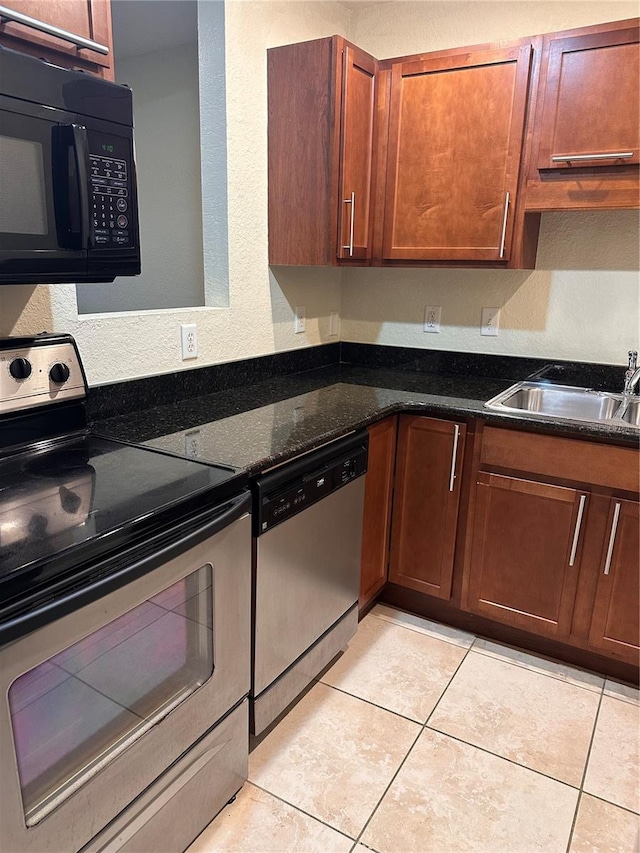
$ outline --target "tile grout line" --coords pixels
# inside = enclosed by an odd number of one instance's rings
[[[343,831],[328,823],[324,820],[308,812],[300,807],[289,802],[282,797],[276,794],[253,781],[249,780],[246,781],[254,787],[270,796],[294,810],[306,816],[339,834],[343,837],[357,844],[357,842],[354,838]]]
[[[566,853],[569,853],[574,834],[580,805],[584,791],[583,787],[585,782],[593,744],[595,737],[599,715],[604,695],[605,681],[603,684],[594,721],[593,728],[586,756],[584,768],[580,784],[579,793],[572,823],[567,844]]]
[[[530,672],[541,675],[571,686],[577,687],[592,693],[597,693],[603,690],[606,682],[606,677],[596,672],[575,667],[568,663],[566,666],[577,671],[592,674],[602,680],[602,686],[595,688],[586,686],[578,682],[571,681],[540,669],[530,667],[523,663],[480,648],[475,645],[478,640],[486,639],[475,635],[470,647],[449,638],[431,633],[409,625],[405,625],[374,613],[370,611],[369,615],[388,624],[418,633],[424,636],[444,642],[467,651],[471,651],[504,663],[508,663]],[[634,700],[624,697],[612,697],[618,698],[631,704],[637,704]],[[518,647],[505,644],[505,648],[520,651]],[[548,658],[542,656],[541,660],[560,665]],[[435,622],[431,624],[442,624]],[[490,640],[486,642],[495,642]]]
[[[485,747],[472,743],[454,735],[442,731],[431,726],[425,725],[429,730],[437,733],[444,737],[471,747],[480,751],[486,754],[507,762],[515,766],[526,770],[542,777],[563,785],[579,792],[580,788],[565,781],[559,779],[541,771],[518,762],[512,759],[491,751]]]
[[[584,794],[603,803],[612,807],[623,811],[635,817],[640,818],[640,812],[637,812],[625,806],[620,805],[617,803],[613,803],[609,800],[607,800],[600,796],[584,791],[580,792]]]
[[[393,710],[362,697],[336,686],[320,680],[321,684],[342,694],[366,703],[366,704],[384,711],[416,725],[422,727],[424,724],[412,718]]]
[[[422,733],[424,727],[421,726],[414,740],[411,744],[406,754],[376,803],[355,840],[355,846],[360,843],[363,835],[374,816],[400,771],[406,762]]]
[[[378,809],[410,755],[418,740],[425,730],[427,722],[437,707],[467,656],[471,647],[469,646],[446,685],[434,707],[427,717],[426,722],[420,725],[420,729],[416,737],[396,771],[393,775],[381,796],[372,811],[356,839],[356,845],[360,842],[362,837]]]

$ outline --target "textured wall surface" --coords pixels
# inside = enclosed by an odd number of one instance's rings
[[[197,47],[195,43],[166,49],[119,61],[117,68],[117,81],[129,85],[134,93],[136,150],[145,153],[137,161],[142,272],[137,278],[120,277],[110,284],[79,285],[77,294],[79,313],[126,311],[204,305],[204,284],[200,167],[200,149]]]
[[[228,306],[78,317],[74,286],[0,288],[0,334],[47,330],[68,331],[77,336],[92,385],[312,345],[329,340],[329,312],[341,311],[341,335],[345,340],[622,363],[627,349],[638,345],[638,218],[636,212],[544,215],[536,272],[424,270],[340,270],[279,267],[269,271],[267,261],[266,94],[266,47],[341,33],[379,57],[464,45],[631,17],[637,13],[636,2],[459,2],[455,0],[370,3],[227,0],[225,18],[226,36],[228,239],[229,267]],[[200,73],[204,86],[201,114],[204,169],[220,155],[219,126],[206,102],[207,81],[219,80],[219,72],[207,65],[207,45],[200,44]],[[179,348],[179,323],[198,323],[200,356],[196,362],[181,362]],[[481,307],[502,307],[502,333],[494,339],[478,335]],[[425,305],[442,305],[442,334],[426,335],[421,330]],[[205,192],[203,201],[205,228],[218,226],[225,209]],[[293,308],[304,304],[308,323],[305,334],[293,335]],[[225,305],[226,288],[213,286],[211,305]],[[205,276],[209,248],[205,238]]]

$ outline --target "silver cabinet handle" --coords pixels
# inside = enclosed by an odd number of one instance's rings
[[[581,525],[586,499],[586,495],[581,495],[576,522],[571,552],[569,562],[569,566],[574,566]]]
[[[450,475],[449,488],[450,493],[454,490],[454,482],[456,478],[456,464],[457,450],[459,438],[460,427],[456,424],[454,427],[454,435]]]
[[[510,197],[510,193],[506,191],[505,197],[504,212],[500,245],[500,249],[499,256],[501,259],[504,255],[505,249],[506,232],[508,212]]]
[[[349,249],[349,257],[353,257],[354,235],[355,205],[355,192],[352,192],[350,198],[344,200],[344,204],[351,204],[350,219],[350,231],[349,244],[342,247],[345,250]]]
[[[608,575],[610,571],[612,557],[616,535],[619,518],[621,507],[621,503],[617,502],[615,505],[614,513],[612,523],[610,536],[604,570],[604,575]]]
[[[630,159],[634,156],[633,152],[617,152],[609,154],[563,155],[555,155],[551,157],[551,162],[589,161],[594,160]]]
[[[0,6],[0,22],[3,23],[7,21],[15,22],[72,43],[79,48],[89,49],[104,55],[109,55],[109,47],[84,37],[59,28],[55,26],[15,11],[4,6]]]

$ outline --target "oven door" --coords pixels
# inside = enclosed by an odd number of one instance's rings
[[[130,567],[134,580],[4,646],[0,651],[3,697],[0,709],[0,770],[2,781],[0,812],[0,849],[20,853],[28,851],[77,851],[109,823],[248,693],[250,681],[251,544],[246,495],[231,502],[231,508],[210,523],[211,534],[203,538],[201,529],[171,544],[165,561],[146,574],[140,571],[143,560]],[[157,553],[144,558],[158,563]]]

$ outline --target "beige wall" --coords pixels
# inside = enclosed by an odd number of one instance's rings
[[[342,311],[341,337],[350,340],[622,363],[625,351],[638,340],[637,214],[633,213],[545,215],[539,251],[539,272],[403,270],[399,271],[278,268],[276,277],[267,264],[266,103],[266,48],[341,32],[379,57],[499,39],[636,15],[636,3],[525,2],[364,3],[227,0],[226,17],[229,270],[229,306],[78,317],[74,285],[0,288],[0,334],[33,333],[44,330],[69,331],[78,338],[91,385],[264,354],[329,341],[329,312]],[[198,323],[200,356],[196,362],[181,362],[179,350],[179,323]],[[481,306],[503,306],[502,332],[498,338],[481,338],[477,331]],[[420,332],[425,304],[443,305],[443,332],[438,336]],[[307,333],[293,335],[293,307],[306,305]],[[202,112],[204,146],[207,122],[206,105]],[[204,215],[215,200],[204,198]]]

